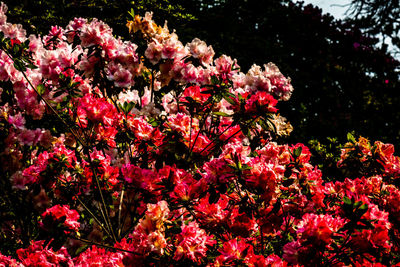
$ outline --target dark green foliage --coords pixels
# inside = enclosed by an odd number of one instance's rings
[[[127,19],[131,18],[128,12],[132,9],[134,13],[139,13],[144,16],[145,11],[155,11],[154,17],[158,23],[163,23],[166,19],[174,23],[183,23],[187,20],[195,19],[192,15],[185,13],[184,9],[174,1],[164,0],[159,1],[153,0],[140,0],[136,1],[122,0],[71,0],[22,0],[18,1],[11,1],[7,4],[9,11],[7,15],[10,22],[22,24],[29,33],[42,34],[47,34],[51,27],[57,25],[64,28],[74,17],[97,18],[103,21],[112,27],[114,34],[123,37],[129,35],[126,26]]]

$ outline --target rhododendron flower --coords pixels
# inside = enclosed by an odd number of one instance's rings
[[[46,267],[63,265],[72,266],[73,264],[72,260],[65,247],[63,247],[57,251],[53,251],[53,249],[48,249],[49,243],[46,247],[42,247],[46,241],[42,240],[40,241],[32,242],[28,248],[24,249],[18,249],[17,254],[20,261],[23,266],[46,266]]]
[[[168,203],[165,201],[160,201],[156,204],[148,204],[147,208],[146,217],[154,221],[164,221],[168,218],[169,214],[170,211],[168,207]]]
[[[74,231],[78,231],[80,226],[80,224],[78,221],[80,216],[78,212],[75,210],[71,210],[68,205],[57,205],[48,209],[41,215],[43,223],[42,222],[42,227],[46,228],[52,225],[47,225],[55,223],[56,225],[59,223],[63,224],[63,226],[70,230]]]
[[[247,100],[245,107],[246,112],[253,113],[260,112],[264,112],[273,113],[277,112],[277,108],[275,108],[276,105],[278,101],[275,99],[269,94],[265,92],[261,91],[254,94]]]
[[[83,24],[82,28],[80,29],[81,33],[80,37],[82,44],[83,47],[93,46],[94,45],[102,45],[104,41],[107,37],[112,35],[112,29],[107,25],[103,22],[96,19],[94,19],[89,23],[91,24]]]
[[[236,235],[243,237],[248,237],[258,229],[258,226],[256,222],[252,217],[245,213],[239,213],[238,209],[234,209],[231,213],[230,211],[229,218],[230,218],[227,222],[228,226],[232,232]]]
[[[225,195],[221,195],[217,203],[210,204],[209,200],[209,196],[200,199],[199,203],[194,207],[196,211],[196,215],[198,219],[202,224],[207,226],[207,229],[217,228],[224,225],[229,218],[229,212],[228,208],[229,198]]]
[[[329,215],[317,215],[308,213],[303,216],[302,220],[297,226],[297,234],[300,238],[301,242],[309,241],[316,246],[324,246],[330,244],[332,240],[333,235],[344,225],[344,219],[340,218],[335,218]]]
[[[150,192],[157,188],[157,182],[159,182],[159,178],[157,174],[153,171],[148,169],[143,169],[134,165],[129,164],[125,164],[121,169],[122,174],[124,178],[128,183],[132,183],[139,188],[146,189]]]
[[[148,60],[154,65],[158,63],[160,61],[161,57],[162,45],[156,40],[155,40],[149,44],[145,52],[145,55]]]
[[[177,113],[176,115],[172,115],[168,116],[168,122],[165,123],[167,127],[168,127],[172,130],[179,132],[184,137],[188,140],[189,140],[190,136],[190,132],[198,131],[199,127],[199,124],[198,119],[194,118],[182,113]]]
[[[115,107],[104,99],[96,98],[91,95],[87,95],[80,99],[78,109],[78,115],[83,118],[79,121],[86,127],[86,121],[85,116],[89,119],[94,122],[102,122],[106,126],[111,126],[115,118],[115,114],[116,112]]]
[[[88,266],[124,266],[123,261],[123,254],[119,252],[112,252],[107,250],[103,248],[99,248],[93,245],[93,246],[89,248],[79,255],[74,261],[73,265],[76,266],[83,266],[81,267]]]
[[[120,87],[128,87],[135,84],[132,78],[133,78],[131,73],[129,70],[125,69],[119,64],[115,66],[113,66],[109,65],[109,71],[110,73],[107,77],[109,80],[114,81],[115,86]]]
[[[23,267],[25,266],[18,262],[17,261],[17,260],[10,257],[5,256],[0,253],[0,266],[5,267],[7,266],[12,267]]]
[[[136,137],[140,140],[148,141],[149,139],[150,141],[153,136],[153,133],[155,129],[143,118],[142,117],[138,118],[132,118],[134,119],[128,121],[129,125],[129,126],[134,133]]]
[[[242,239],[233,239],[223,243],[223,247],[218,250],[221,254],[221,255],[216,258],[216,265],[219,266],[229,264],[231,265],[236,263],[234,262],[241,259],[245,259],[248,254],[252,254],[253,250],[252,246],[248,244]]]
[[[3,32],[5,37],[15,40],[19,41],[20,42],[24,42],[26,39],[26,32],[23,28],[21,24],[16,24],[6,23],[2,25],[0,25],[0,29],[2,33]]]
[[[139,223],[137,225],[134,230],[129,236],[130,241],[123,239],[116,247],[121,247],[127,250],[145,255],[151,252],[155,252],[160,255],[164,254],[164,250],[167,245],[164,234],[165,228],[165,224],[169,215],[170,210],[166,201],[160,201],[155,204],[148,204],[146,213],[144,218],[140,219]],[[134,261],[134,259],[130,259]]]
[[[284,167],[279,165],[265,162],[262,157],[257,157],[251,159],[249,163],[252,167],[248,172],[245,179],[248,185],[260,189],[263,194],[263,198],[267,200],[272,199],[276,195],[277,191],[277,185],[280,180],[283,176],[284,171]]]
[[[23,130],[25,123],[26,122],[24,117],[23,117],[21,113],[19,113],[14,116],[10,115],[9,117],[8,115],[8,122],[12,125],[17,129]]]
[[[298,260],[299,255],[298,251],[301,246],[300,242],[297,240],[288,243],[284,245],[283,250],[284,254],[283,255],[284,260],[288,262],[289,263],[294,265],[299,263],[299,258]]]
[[[215,158],[204,164],[203,169],[205,171],[204,178],[207,182],[213,184],[226,183],[234,179],[235,178],[233,174],[232,175],[232,170],[229,166],[232,162],[228,160],[224,157],[219,157],[221,158]]]
[[[190,51],[192,57],[200,59],[200,62],[204,65],[210,65],[212,62],[213,57],[215,53],[212,47],[210,46],[207,47],[206,43],[197,38],[194,38],[191,43],[186,44],[186,48]]]
[[[237,64],[236,60],[232,60],[229,56],[223,55],[218,58],[214,60],[216,68],[216,69],[223,79],[227,79],[231,78],[234,73],[238,71],[236,70],[240,67]]]
[[[362,218],[370,221],[373,227],[372,229],[364,229],[355,233],[352,237],[352,241],[354,245],[359,247],[359,249],[367,251],[372,247],[375,248],[379,248],[390,249],[391,245],[389,242],[389,229],[391,229],[391,225],[388,219],[388,213],[380,210],[375,204],[369,203],[367,212],[363,216]],[[366,200],[363,201],[368,203]]]
[[[178,235],[177,239],[176,252],[175,250],[174,260],[179,260],[183,258],[189,259],[196,263],[200,264],[202,260],[206,255],[207,250],[208,250],[207,246],[212,246],[217,242],[205,232],[205,230],[201,229],[196,222],[189,222],[189,225],[181,225],[182,232]]]
[[[203,103],[212,95],[203,93],[202,91],[205,91],[205,89],[203,89],[199,86],[192,86],[185,88],[180,100],[182,102],[187,102],[187,100],[186,98],[190,97],[190,98],[199,103]]]

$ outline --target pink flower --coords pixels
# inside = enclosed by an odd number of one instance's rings
[[[149,44],[145,52],[145,55],[148,60],[154,65],[158,63],[160,61],[161,57],[162,45],[156,40],[155,40]]]
[[[289,263],[294,265],[299,263],[299,250],[301,247],[301,245],[299,241],[297,240],[298,241],[293,241],[288,243],[284,245],[283,250],[283,259]]]
[[[92,95],[88,94],[80,99],[78,106],[78,115],[83,118],[79,123],[83,123],[86,127],[86,117],[93,122],[98,123],[102,122],[106,126],[111,126],[116,118],[115,113],[116,115],[116,110],[114,106],[108,102],[103,98],[96,98]]]
[[[118,64],[119,65],[113,66],[111,69],[111,64],[109,67],[110,75],[106,76],[109,80],[114,81],[114,85],[118,87],[128,87],[134,84],[134,80],[133,79],[132,74],[129,70],[125,69],[122,65]]]
[[[21,115],[23,114],[19,113],[14,116],[10,115],[8,118],[8,122],[14,126],[16,128],[22,130],[24,128],[25,122],[25,118]]]
[[[149,141],[153,137],[153,133],[155,130],[144,118],[140,117],[138,118],[134,118],[131,120],[129,120],[129,126],[130,128],[134,133],[136,137],[139,140]]]
[[[23,29],[21,24],[16,24],[6,23],[2,25],[0,25],[0,31],[3,32],[5,37],[8,38],[17,40],[21,42],[23,42],[27,39],[26,36],[26,31]]]
[[[179,132],[180,134],[188,140],[190,139],[190,133],[192,130],[192,135],[196,131],[198,131],[199,123],[197,119],[196,118],[192,118],[189,116],[183,113],[179,113],[172,115],[168,116],[168,122],[165,123],[166,126],[172,130]]]
[[[212,47],[210,46],[207,47],[206,43],[197,38],[196,38],[192,40],[192,42],[187,44],[186,47],[190,52],[192,57],[200,59],[200,62],[204,65],[209,65],[212,63],[213,57],[215,53]]]
[[[7,20],[7,19],[6,15],[5,15],[8,9],[7,5],[2,2],[1,1],[0,10],[0,26],[5,24]]]
[[[169,38],[162,42],[161,47],[162,45],[161,54],[161,58],[164,59],[173,59],[177,57],[181,52],[180,50],[184,49],[183,48],[183,46],[181,42],[174,38]]]
[[[166,113],[167,112],[169,114],[175,114],[178,110],[177,103],[175,99],[171,93],[167,93],[169,94],[165,94],[162,98],[162,105]]]
[[[18,262],[17,261],[17,260],[10,257],[5,256],[0,253],[0,266],[5,267],[5,266],[16,267],[25,267],[25,266]]]
[[[236,60],[232,60],[229,56],[223,55],[213,61],[215,62],[216,69],[223,79],[230,79],[234,74],[235,73],[239,71],[237,70],[239,67],[237,64]]]
[[[96,19],[94,19],[89,23],[91,24],[85,24],[81,29],[81,33],[80,37],[82,44],[83,47],[86,47],[94,45],[102,45],[104,41],[107,37],[112,36],[112,29],[107,25],[103,22]]]
[[[186,83],[194,83],[197,81],[198,77],[198,70],[195,66],[191,64],[188,64],[181,70],[182,78]]]

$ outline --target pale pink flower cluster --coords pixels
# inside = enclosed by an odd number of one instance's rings
[[[59,79],[59,75],[66,69],[74,66],[78,61],[78,56],[82,53],[82,49],[77,49],[73,50],[71,45],[65,43],[61,43],[56,49],[52,50],[47,50],[43,49],[41,53],[39,68],[40,68],[40,71],[44,78],[56,81]]]
[[[210,65],[212,64],[212,60],[215,54],[214,50],[213,50],[212,46],[207,46],[207,44],[203,41],[197,38],[194,38],[191,43],[186,44],[186,47],[189,51],[192,57],[195,58],[199,59],[201,63],[205,66]]]
[[[247,74],[239,73],[235,74],[232,78],[234,87],[237,90],[244,92],[255,92],[259,90],[264,91],[270,94],[279,100],[287,101],[290,97],[292,93],[293,89],[292,85],[290,83],[290,78],[285,78],[280,71],[276,65],[272,63],[264,64],[264,70],[259,66],[254,64],[250,69]]]
[[[4,36],[8,38],[17,40],[23,43],[26,39],[26,31],[23,29],[21,24],[12,24],[7,22],[7,16],[4,14],[6,13],[8,9],[6,5],[2,2],[1,1],[0,8],[0,31],[4,33]]]

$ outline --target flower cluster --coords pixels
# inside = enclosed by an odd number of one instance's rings
[[[48,228],[51,224],[58,223],[62,223],[64,227],[68,229],[69,230],[78,231],[80,226],[80,223],[78,222],[79,218],[79,214],[77,211],[69,209],[68,205],[60,206],[61,205],[56,205],[46,210],[42,215],[43,222],[42,225],[43,228]]]
[[[245,75],[234,58],[224,55],[216,57],[213,48],[197,38],[185,45],[179,41],[177,34],[155,24],[149,12],[144,17],[136,16],[127,25],[135,43],[114,37],[111,28],[99,20],[74,19],[64,28],[54,26],[46,36],[27,36],[22,27],[7,22],[6,7],[3,3],[0,9],[0,83],[1,171],[5,197],[1,197],[2,214],[0,245],[0,265],[19,266],[93,266],[152,266],[156,265],[247,266],[305,266],[392,265],[399,264],[400,222],[399,158],[395,156],[393,146],[377,142],[372,146],[363,137],[346,145],[337,167],[348,168],[359,167],[361,175],[334,182],[325,182],[321,171],[311,163],[311,152],[302,144],[278,144],[282,137],[288,135],[293,128],[278,112],[279,102],[289,100],[293,90],[289,79],[283,76],[274,64],[269,63],[262,67],[254,65]]]

